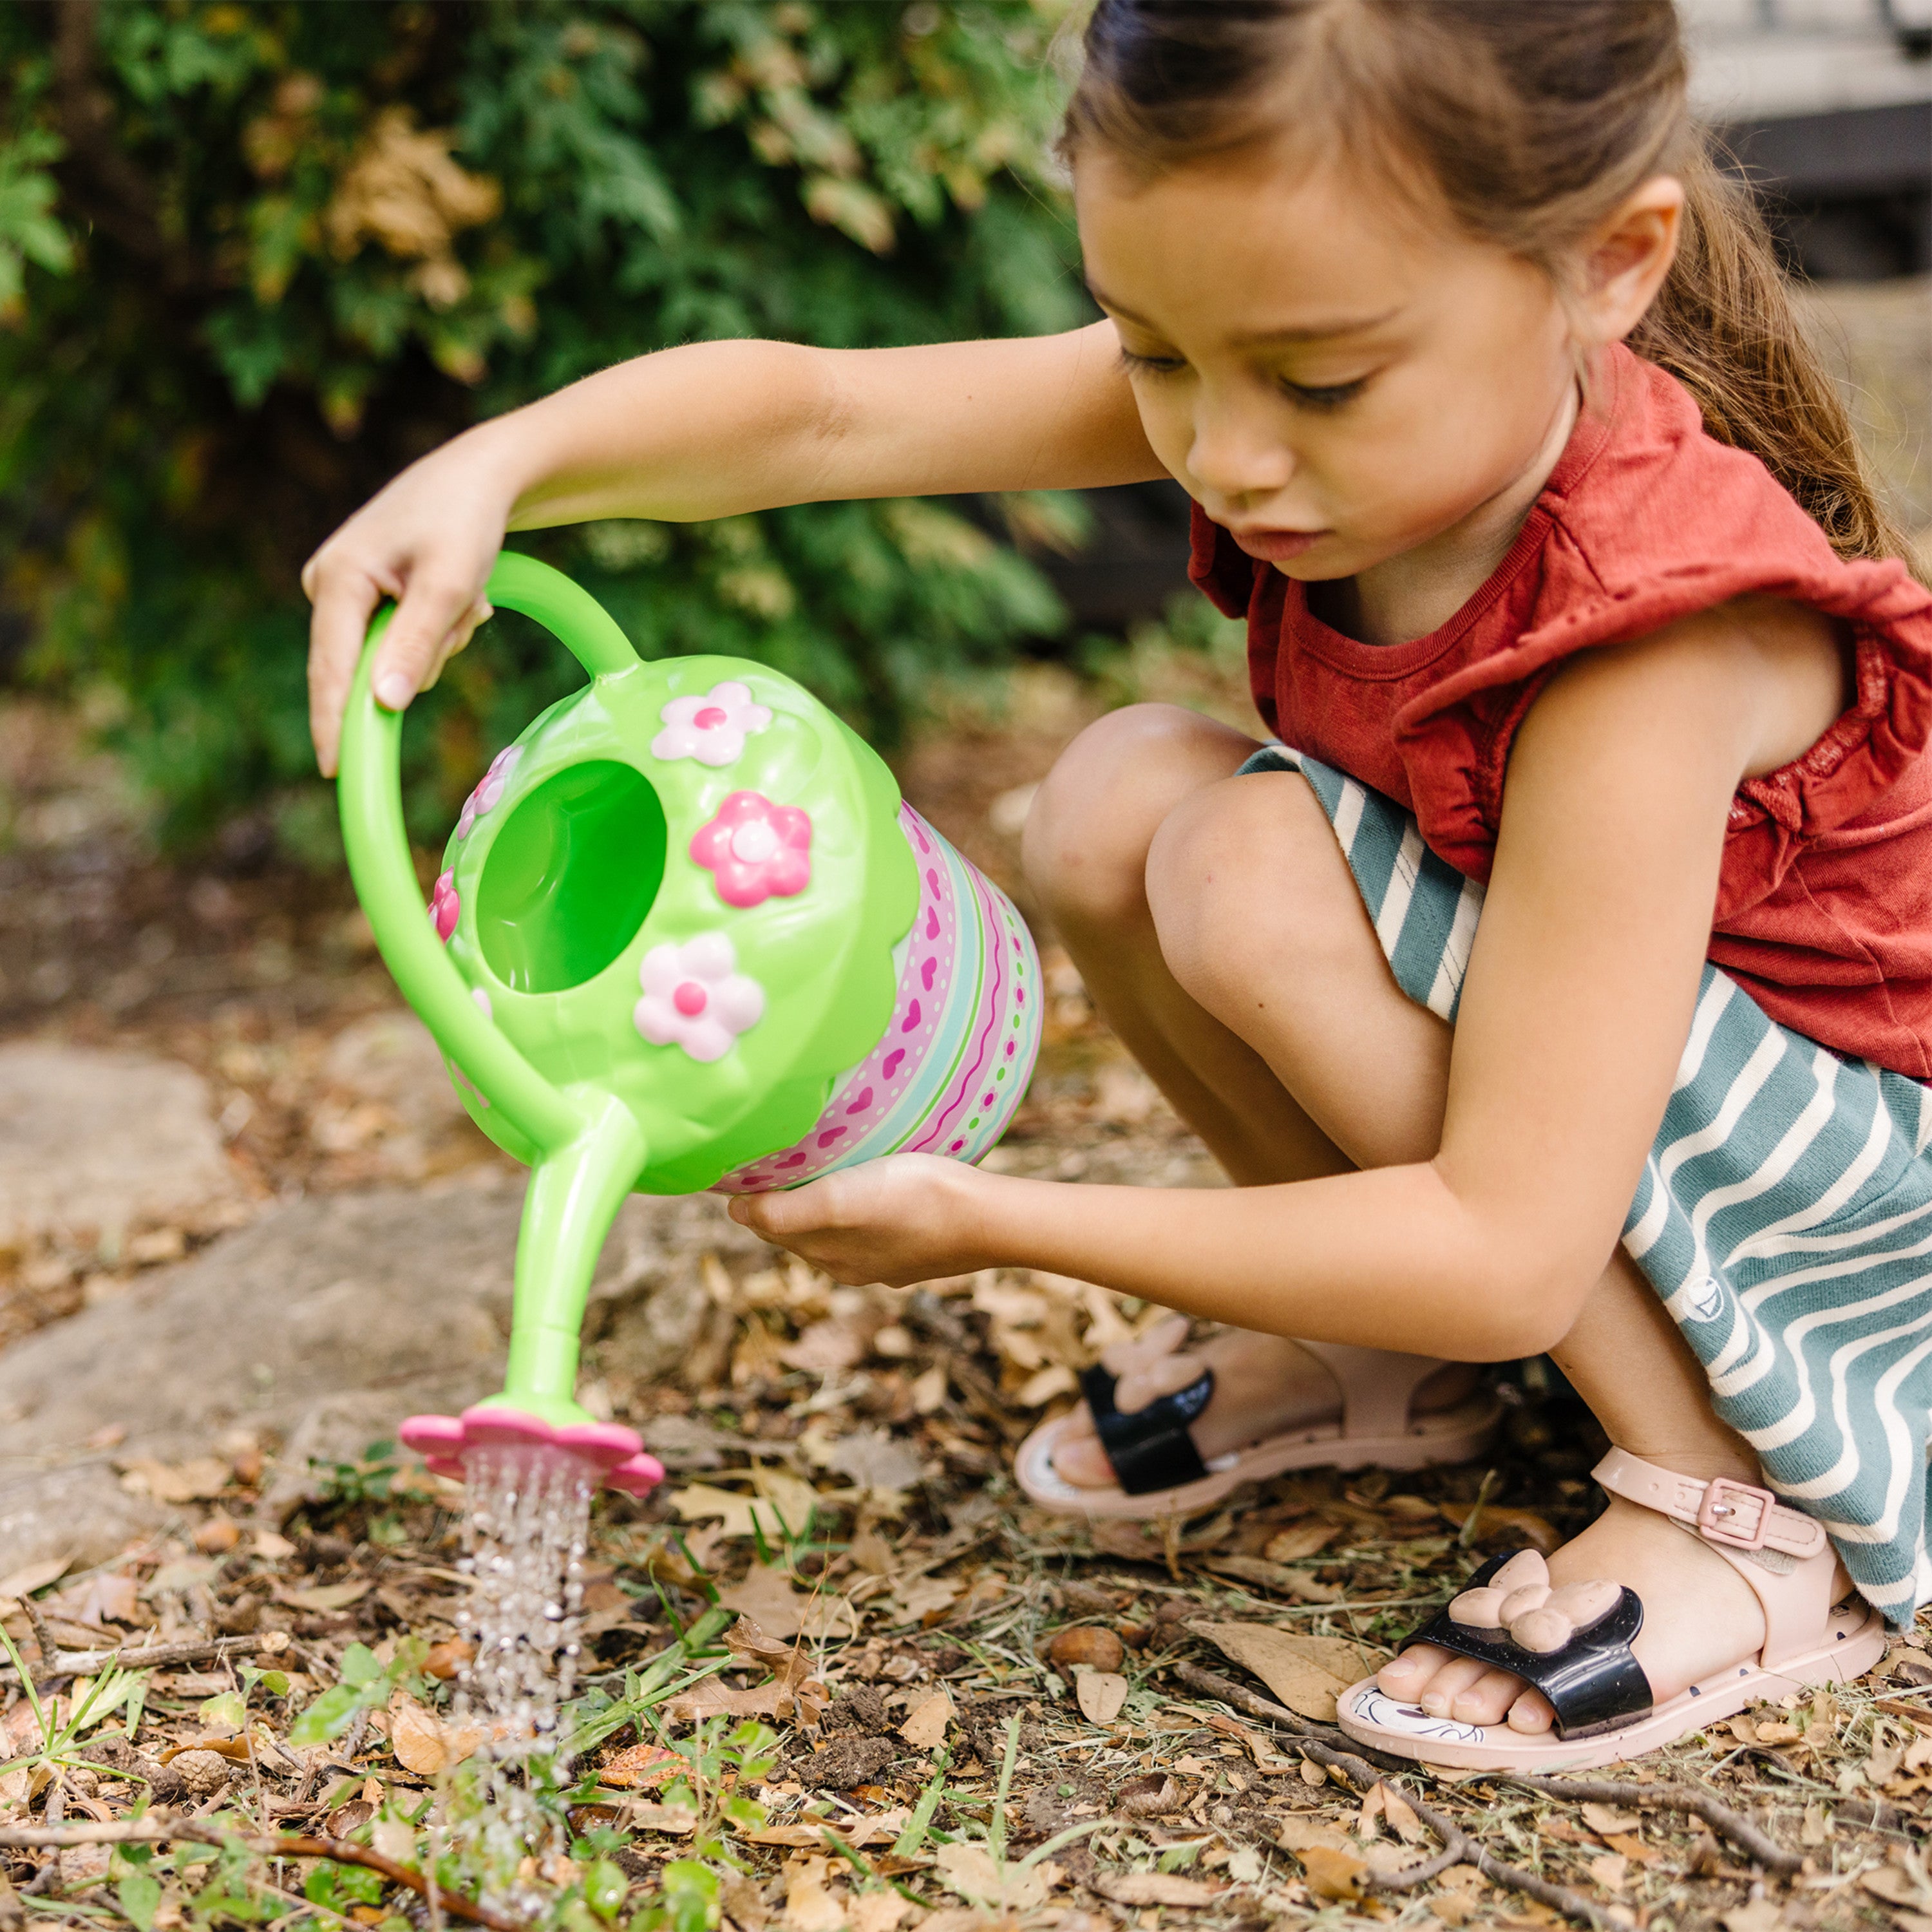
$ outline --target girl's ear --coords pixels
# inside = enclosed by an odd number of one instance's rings
[[[1675,177],[1659,175],[1646,182],[1619,205],[1582,245],[1571,304],[1574,325],[1592,347],[1625,338],[1640,322],[1669,274],[1679,242],[1686,191]]]

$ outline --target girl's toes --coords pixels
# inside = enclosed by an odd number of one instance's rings
[[[1554,1711],[1540,1693],[1532,1689],[1525,1689],[1509,1708],[1508,1719],[1508,1728],[1525,1735],[1546,1734],[1554,1727]]]
[[[1064,1481],[1078,1487],[1107,1486],[1115,1480],[1112,1467],[1084,1407],[1075,1423],[1070,1425],[1054,1444],[1051,1460],[1053,1469]]]
[[[1521,1680],[1504,1671],[1491,1668],[1455,1698],[1448,1714],[1457,1722],[1487,1726],[1501,1723],[1522,1692]]]
[[[1448,1717],[1457,1698],[1487,1672],[1488,1666],[1473,1659],[1452,1657],[1435,1673],[1414,1700],[1424,1712],[1432,1716]]]
[[[1385,1694],[1400,1700],[1412,1701],[1437,1669],[1447,1661],[1450,1654],[1433,1646],[1420,1645],[1405,1651],[1383,1666],[1376,1676],[1378,1687]]]

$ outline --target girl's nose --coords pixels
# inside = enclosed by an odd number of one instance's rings
[[[1286,487],[1295,469],[1292,452],[1256,421],[1254,411],[1206,407],[1197,416],[1187,464],[1192,476],[1202,489],[1231,508],[1243,506],[1250,500],[1268,496]]]

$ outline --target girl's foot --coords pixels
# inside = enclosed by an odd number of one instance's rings
[[[1209,1368],[1216,1378],[1210,1400],[1189,1430],[1204,1462],[1288,1432],[1337,1420],[1343,1412],[1343,1392],[1327,1366],[1294,1340],[1230,1329],[1217,1334],[1196,1349],[1183,1350],[1189,1327],[1184,1316],[1161,1323],[1138,1341],[1108,1351],[1102,1360],[1118,1378],[1113,1398],[1118,1409],[1130,1414],[1160,1397],[1186,1388]],[[1093,1425],[1088,1407],[1083,1402],[1065,1424],[1052,1452],[1052,1471],[1067,1484],[1086,1490],[1109,1487],[1118,1480]],[[1468,1400],[1476,1385],[1478,1372],[1469,1364],[1444,1363],[1416,1388],[1411,1406],[1417,1414],[1447,1410]]]
[[[1612,1496],[1603,1516],[1549,1559],[1547,1568],[1556,1609],[1568,1602],[1564,1588],[1610,1580],[1634,1591],[1643,1603],[1643,1625],[1630,1646],[1659,1704],[1760,1649],[1766,1634],[1763,1608],[1747,1581],[1716,1550],[1654,1510]],[[1391,1698],[1460,1724],[1485,1726],[1503,1724],[1520,1734],[1550,1732],[1555,1716],[1545,1698],[1515,1676],[1430,1645],[1414,1645],[1378,1672],[1376,1683]]]

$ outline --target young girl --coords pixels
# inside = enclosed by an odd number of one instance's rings
[[[1932,1588],[1924,1544],[1932,1312],[1932,608],[1870,496],[1838,404],[1793,326],[1762,232],[1690,129],[1670,0],[1098,0],[1066,132],[1089,284],[1107,320],[1064,337],[856,353],[723,342],[646,356],[469,434],[402,475],[310,563],[316,740],[326,770],[363,629],[380,598],[400,599],[376,676],[379,697],[400,706],[485,614],[478,592],[504,531],[610,516],[696,520],[805,500],[1180,481],[1196,501],[1194,578],[1224,611],[1245,613],[1265,746],[1184,710],[1133,707],[1083,733],[1042,786],[1024,841],[1028,872],[1107,1017],[1239,1185],[1201,1192],[1052,1185],[900,1156],[732,1210],[842,1280],[904,1282],[992,1264],[1055,1270],[1234,1325],[1198,1357],[1177,1354],[1185,1322],[1090,1379],[1090,1412],[1042,1431],[1022,1452],[1022,1480],[1055,1507],[1157,1512],[1298,1462],[1442,1456],[1480,1439],[1468,1364],[1552,1352],[1610,1435],[1605,1514],[1556,1556],[1495,1564],[1342,1708],[1345,1726],[1387,1749],[1466,1766],[1581,1766],[1636,1753],[1792,1685],[1860,1673]]]

